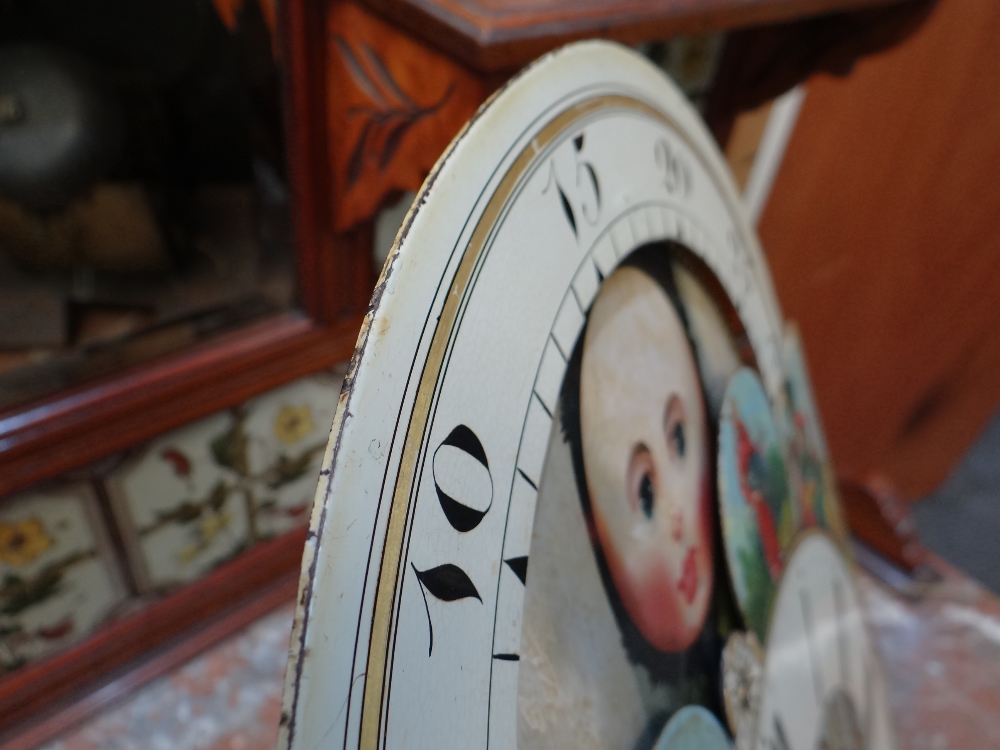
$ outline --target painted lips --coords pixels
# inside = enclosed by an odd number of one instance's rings
[[[698,586],[695,555],[695,550],[693,546],[689,550],[684,560],[682,571],[680,578],[677,585],[681,594],[688,605],[692,604],[695,598]]]

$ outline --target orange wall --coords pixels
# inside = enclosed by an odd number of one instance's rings
[[[856,477],[872,469],[884,469],[907,497],[921,496],[942,481],[1000,403],[1000,3],[996,0],[943,0],[922,29],[895,50],[861,61],[848,79],[816,78],[809,83],[807,96],[760,227],[785,314],[799,321],[835,464],[842,474]]]

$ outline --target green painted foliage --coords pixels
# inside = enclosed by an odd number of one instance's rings
[[[774,587],[768,572],[759,540],[755,538],[753,548],[741,548],[738,553],[739,565],[747,590],[747,599],[743,607],[747,626],[754,631],[761,643],[764,643],[771,600]]]

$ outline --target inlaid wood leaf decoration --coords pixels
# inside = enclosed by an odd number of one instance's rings
[[[362,42],[357,53],[345,39],[335,35],[334,42],[354,83],[371,103],[347,109],[347,116],[360,116],[367,118],[350,150],[346,173],[347,187],[352,187],[360,178],[371,153],[378,152],[378,171],[384,170],[397,152],[406,133],[422,119],[435,113],[447,102],[454,90],[454,82],[450,83],[443,95],[434,103],[428,106],[421,106],[405,93],[393,78],[383,61],[370,46]]]
[[[432,655],[433,647],[433,627],[430,616],[430,612],[426,597],[427,591],[436,598],[447,603],[468,598],[474,598],[482,602],[479,592],[466,573],[456,565],[448,563],[420,572],[411,561],[411,566],[419,582],[426,609],[430,634],[428,656]]]

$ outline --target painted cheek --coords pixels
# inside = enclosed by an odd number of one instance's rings
[[[693,604],[696,596],[699,590],[699,569],[698,558],[700,557],[695,547],[691,547],[685,555],[681,570],[681,574],[678,581],[677,586],[683,601],[689,607]]]
[[[698,538],[696,542],[698,576],[705,592],[700,599],[695,601],[695,606],[703,611],[698,615],[699,619],[703,619],[711,593],[714,576],[713,540],[712,527],[713,522],[711,484],[707,471],[703,480],[698,517]]]
[[[620,552],[611,544],[604,522],[597,516],[595,522],[598,537],[616,590],[626,612],[643,636],[654,647],[663,652],[678,652],[690,646],[698,635],[703,617],[693,618],[678,589],[678,578],[661,557],[654,555],[631,560],[627,565]],[[699,593],[704,583],[698,582],[697,589]]]
[[[672,512],[671,517],[671,536],[674,542],[680,542],[683,536],[684,528],[684,517],[681,510],[677,509]]]
[[[643,576],[631,576],[618,587],[626,608],[641,633],[652,646],[664,652],[674,652],[682,650],[692,643],[697,632],[690,629],[683,614],[683,606],[676,582],[666,566],[656,565],[648,568]],[[620,579],[612,572],[613,577]]]
[[[693,544],[689,549],[683,561],[677,588],[680,594],[679,604],[684,622],[690,627],[695,635],[700,630],[706,616],[713,586],[714,570],[712,526],[713,520],[711,486],[710,478],[706,472],[701,483],[698,505],[694,512]]]

